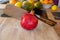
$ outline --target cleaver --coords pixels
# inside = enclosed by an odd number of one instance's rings
[[[26,12],[29,12],[21,8],[18,8],[13,5],[9,5],[11,4],[7,5],[5,9],[4,10],[4,14],[5,14],[12,17],[16,18],[20,20],[21,16]],[[55,21],[48,19],[41,17],[38,15],[34,13],[34,16],[41,21],[51,26],[53,26],[57,24]]]

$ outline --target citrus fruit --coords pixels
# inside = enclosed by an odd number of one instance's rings
[[[17,7],[21,7],[22,5],[22,3],[20,2],[18,2],[14,5]]]
[[[34,5],[35,7],[40,9],[41,7],[42,9],[42,4],[40,2],[36,2]]]
[[[14,0],[10,0],[10,4],[16,5],[14,4],[18,1]]]
[[[53,5],[51,9],[54,11],[57,10],[57,6],[55,5]]]
[[[29,1],[24,1],[22,4],[22,8],[29,11],[33,9],[34,9],[34,5],[28,2]]]
[[[34,0],[28,0],[29,2],[33,4],[34,2]]]
[[[21,2],[27,1],[25,0],[18,0]]]
[[[43,3],[43,0],[40,0],[41,3]]]

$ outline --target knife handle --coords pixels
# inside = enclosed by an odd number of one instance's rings
[[[41,18],[40,19],[40,20],[52,26],[56,25],[57,23],[54,21],[49,19]]]
[[[55,26],[57,23],[55,21],[48,19],[42,17],[38,18],[37,16],[37,18],[45,23],[46,23],[51,26]]]

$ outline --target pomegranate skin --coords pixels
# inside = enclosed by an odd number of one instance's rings
[[[23,28],[27,30],[32,30],[37,27],[38,21],[38,19],[33,15],[28,13],[24,13],[24,14],[21,18],[20,23]]]

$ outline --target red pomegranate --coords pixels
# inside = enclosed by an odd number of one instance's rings
[[[20,22],[22,27],[25,29],[30,30],[32,30],[37,27],[38,21],[38,20],[34,15],[27,13],[25,13],[21,18]]]

